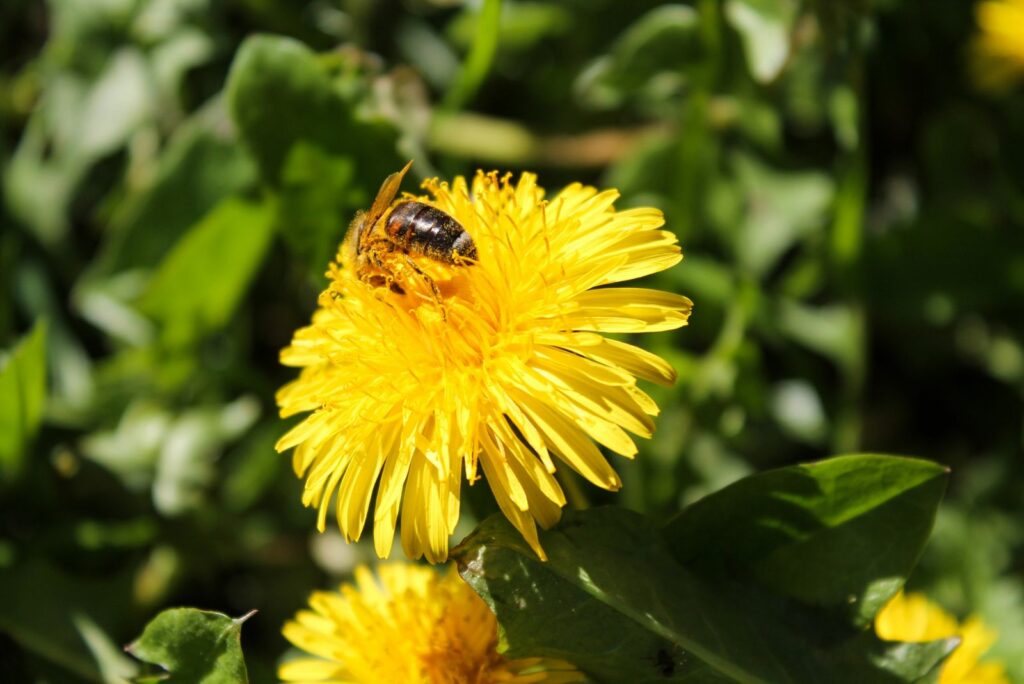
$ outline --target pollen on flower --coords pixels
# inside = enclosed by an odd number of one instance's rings
[[[961,623],[922,594],[905,594],[901,591],[877,615],[875,623],[876,632],[880,638],[893,641],[924,642],[958,636],[960,643],[943,664],[938,684],[1010,684],[1002,663],[995,662],[982,662],[981,658],[996,641],[997,634],[977,617],[972,617]]]
[[[377,486],[373,512],[375,547],[381,557],[389,555],[400,511],[402,544],[407,555],[437,562],[447,558],[448,540],[459,518],[461,481],[485,478],[502,510],[542,558],[535,523],[548,527],[558,521],[565,498],[554,472],[568,466],[597,486],[616,491],[622,482],[597,445],[630,459],[638,452],[631,435],[651,437],[658,407],[637,385],[637,378],[667,385],[675,381],[675,371],[662,359],[631,344],[606,338],[603,333],[634,333],[670,330],[687,324],[691,301],[677,294],[616,284],[666,269],[682,259],[674,234],[664,231],[662,212],[648,207],[615,211],[616,192],[572,184],[549,201],[531,173],[517,179],[480,172],[472,180],[426,181],[422,201],[452,217],[472,237],[478,257],[473,262],[449,264],[414,254],[397,254],[385,280],[361,273],[354,249],[341,249],[310,325],[297,331],[281,362],[303,370],[276,395],[282,416],[309,414],[277,443],[278,450],[292,449],[295,473],[306,480],[302,503],[318,508],[318,528],[324,530],[330,502],[335,501],[337,522],[346,540],[358,539],[369,514],[372,493]]]
[[[316,592],[311,596],[308,610],[301,611],[283,627],[284,636],[295,646],[315,657],[303,657],[284,663],[278,673],[283,681],[320,682],[327,684],[377,684],[381,682],[404,682],[410,684],[490,684],[499,682],[511,684],[566,684],[583,681],[582,674],[566,662],[546,658],[506,659],[497,652],[498,636],[496,617],[453,569],[444,575],[428,567],[404,564],[387,564],[378,569],[379,580],[365,567],[357,568],[354,585],[344,584],[338,592]]]

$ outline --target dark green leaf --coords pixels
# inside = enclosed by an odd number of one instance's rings
[[[559,527],[540,536],[549,560],[540,562],[504,517],[491,517],[452,553],[462,575],[496,612],[511,657],[543,656],[565,658],[603,682],[851,682],[910,682],[926,675],[956,643],[886,644],[870,635],[810,614],[790,602],[734,582],[701,579],[674,561],[657,530],[644,517],[621,509],[605,508],[568,513]]]
[[[253,614],[234,619],[219,613],[189,608],[174,608],[162,612],[147,624],[141,636],[127,647],[128,652],[143,661],[161,666],[170,673],[169,677],[159,680],[168,684],[243,684],[248,681],[240,640],[242,623]]]
[[[0,368],[0,477],[7,479],[14,477],[21,469],[26,448],[34,437],[42,419],[46,395],[46,321],[38,321],[30,333],[18,343]]]
[[[847,611],[857,624],[868,624],[881,606],[901,587],[919,557],[933,525],[935,513],[945,489],[948,470],[930,461],[874,455],[840,457],[809,465],[794,466],[751,476],[688,507],[666,526],[665,535],[677,560],[705,576],[751,578],[774,591],[815,606]]]
[[[76,575],[38,559],[27,559],[0,570],[0,631],[10,635],[20,646],[46,660],[59,665],[68,672],[91,682],[101,681],[100,673],[103,663],[97,662],[97,655],[86,625],[91,622],[116,631],[123,628],[124,617],[129,614],[132,589],[131,573],[122,569],[102,575]]]

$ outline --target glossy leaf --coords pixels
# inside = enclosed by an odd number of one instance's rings
[[[814,620],[796,604],[730,581],[701,578],[675,561],[654,525],[643,517],[623,509],[607,508],[568,513],[558,527],[540,536],[550,560],[541,563],[508,522],[498,516],[488,519],[452,553],[464,577],[496,612],[510,657],[540,655],[569,659],[599,681],[608,682],[853,682],[911,682],[927,675],[954,645],[956,640],[914,645],[887,643],[820,615]]]
[[[858,624],[868,624],[883,604],[902,586],[920,555],[931,531],[936,511],[945,490],[948,469],[925,460],[872,455],[837,457],[813,464],[790,467],[750,476],[689,506],[665,527],[665,534],[676,560],[706,577],[751,578],[770,590],[814,606],[844,611]]]

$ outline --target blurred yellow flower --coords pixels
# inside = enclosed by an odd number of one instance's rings
[[[565,498],[555,475],[555,457],[596,485],[615,491],[622,483],[594,442],[628,458],[637,452],[629,432],[649,438],[658,409],[653,400],[637,387],[637,377],[669,386],[675,379],[674,369],[660,357],[600,334],[668,331],[686,324],[692,303],[683,296],[642,288],[601,287],[664,270],[682,259],[674,234],[662,230],[662,212],[648,207],[615,211],[616,194],[573,183],[549,201],[531,173],[515,182],[479,171],[470,185],[460,176],[451,185],[433,180],[423,183],[430,196],[418,198],[453,216],[472,237],[479,255],[476,263],[455,266],[423,258],[395,288],[360,281],[350,249],[341,249],[310,326],[300,329],[280,356],[284,364],[303,368],[299,377],[276,395],[282,416],[313,412],[278,442],[278,451],[294,447],[293,464],[297,475],[306,477],[303,504],[319,507],[318,528],[323,531],[329,502],[335,497],[338,524],[347,541],[360,538],[375,485],[374,540],[378,556],[390,554],[400,507],[402,548],[409,557],[443,561],[459,515],[462,469],[471,484],[484,474],[503,512],[542,558],[535,522],[547,527],[558,521]]]
[[[405,563],[380,565],[377,578],[365,567],[356,568],[355,585],[343,584],[338,592],[315,592],[310,599],[310,610],[301,611],[283,627],[283,635],[297,647],[317,657],[291,660],[280,666],[278,677],[287,682],[335,684],[378,684],[386,682],[409,684],[534,684],[565,684],[584,681],[583,675],[567,662],[541,658],[507,660],[497,652],[498,630],[496,618],[479,596],[457,576],[454,568],[443,575],[428,567]]]
[[[939,684],[1010,684],[1003,665],[995,662],[980,662],[981,658],[996,640],[998,634],[976,617],[970,617],[962,625],[952,616],[921,594],[905,594],[901,591],[877,615],[875,623],[876,632],[880,638],[891,641],[922,642],[958,636],[961,642],[943,665]]]
[[[999,89],[1008,85],[1016,78],[1024,77],[1024,0],[983,0],[976,5],[976,14],[979,32],[975,40],[975,79],[984,87]]]

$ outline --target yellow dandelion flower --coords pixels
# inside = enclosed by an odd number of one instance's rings
[[[924,642],[956,636],[960,638],[960,643],[943,665],[939,684],[1010,684],[1002,663],[979,661],[996,640],[998,634],[976,617],[970,617],[962,625],[951,615],[921,594],[906,594],[899,592],[877,615],[875,625],[876,632],[880,638],[891,641]]]
[[[470,185],[460,176],[451,185],[431,179],[422,185],[431,196],[415,198],[452,216],[473,239],[475,260],[450,264],[416,255],[392,254],[400,263],[387,279],[360,277],[355,250],[343,247],[328,274],[331,280],[308,327],[300,329],[280,356],[284,364],[303,368],[299,376],[276,395],[282,416],[312,412],[277,443],[278,450],[292,449],[295,474],[306,477],[303,503],[319,508],[318,527],[322,532],[330,500],[335,499],[338,524],[346,540],[359,539],[375,486],[374,539],[378,556],[389,556],[401,508],[401,541],[408,557],[443,561],[459,515],[462,469],[470,483],[485,475],[502,511],[543,559],[535,522],[547,528],[557,522],[566,499],[554,476],[556,458],[598,486],[615,491],[622,483],[594,442],[628,458],[637,450],[628,432],[649,438],[658,409],[653,400],[637,387],[637,378],[670,385],[675,371],[662,359],[635,346],[601,335],[671,330],[686,324],[692,303],[685,297],[656,290],[608,286],[666,269],[682,259],[674,234],[661,230],[663,213],[650,207],[615,211],[616,193],[573,183],[549,201],[533,174],[524,173],[515,184],[509,176],[478,172]]]
[[[997,89],[1005,87],[1017,78],[1024,77],[1024,0],[984,0],[976,5],[976,15],[979,31],[974,43],[975,60],[974,64],[976,81],[982,86]]]
[[[378,567],[379,581],[365,566],[356,569],[355,585],[343,584],[338,592],[315,592],[310,599],[310,610],[301,611],[283,627],[283,635],[295,646],[317,657],[288,661],[280,667],[278,675],[283,681],[329,684],[378,684],[384,682],[401,682],[407,684],[535,684],[565,684],[584,681],[583,675],[568,663],[552,659],[536,658],[509,660],[498,653],[498,626],[494,614],[453,569],[443,575],[428,567],[396,562]]]

